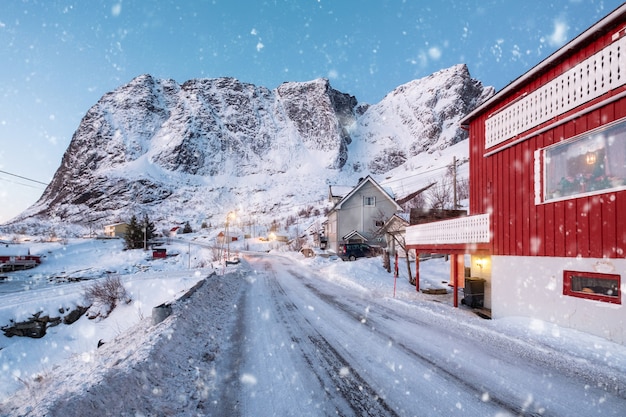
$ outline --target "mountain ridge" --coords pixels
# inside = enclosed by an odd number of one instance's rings
[[[460,64],[398,87],[374,105],[360,104],[355,97],[333,89],[328,79],[284,83],[272,90],[227,77],[189,80],[182,84],[144,74],[106,94],[91,107],[81,121],[50,184],[35,204],[6,224],[5,228],[65,228],[117,222],[145,212],[160,225],[221,221],[227,212],[237,209],[264,222],[291,215],[296,208],[313,204],[323,206],[328,186],[337,183],[352,184],[369,173],[387,180],[407,174],[415,174],[419,159],[436,161],[439,154],[451,147],[458,147],[457,153],[468,153],[457,146],[468,137],[458,124],[461,118],[495,92],[470,76],[466,65]]]

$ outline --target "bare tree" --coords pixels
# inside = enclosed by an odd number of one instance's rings
[[[110,314],[120,301],[129,304],[132,300],[122,283],[119,275],[113,275],[101,280],[95,281],[89,286],[85,288],[84,297],[91,305],[87,314],[91,320],[97,317],[106,318]]]
[[[468,199],[470,190],[469,178],[462,178],[457,181],[457,191],[458,199],[461,200]]]
[[[451,178],[447,175],[446,175],[436,184],[430,188],[427,192],[427,199],[429,204],[431,208],[436,209],[443,209],[450,208],[453,204],[453,186]]]
[[[410,262],[409,250],[407,250],[406,242],[405,238],[406,234],[406,226],[404,222],[400,221],[388,222],[389,219],[385,219],[381,210],[376,218],[376,222],[381,225],[374,233],[375,236],[380,237],[391,236],[396,246],[401,248],[406,255],[405,259],[409,281],[414,284]],[[383,227],[384,224],[387,227]]]
[[[405,236],[406,236],[406,227],[403,223],[399,222],[395,222],[388,226],[386,231],[387,235],[391,236],[396,245],[404,251],[407,271],[407,275],[410,283],[414,285],[415,283],[414,277],[412,276],[412,272],[410,259],[409,252],[410,252],[407,248]]]
[[[426,208],[427,200],[424,193],[419,193],[402,205],[404,211],[409,213],[412,208],[418,209],[422,209]]]

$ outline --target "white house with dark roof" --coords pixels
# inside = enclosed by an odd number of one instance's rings
[[[369,243],[374,245],[385,244],[382,240],[380,242],[376,240],[379,230],[389,218],[402,209],[396,202],[391,192],[384,189],[371,177],[367,176],[360,181],[357,186],[346,192],[345,196],[338,196],[334,191],[339,189],[334,187],[329,190],[329,200],[336,203],[327,215],[326,234],[329,249],[337,251],[340,243]]]

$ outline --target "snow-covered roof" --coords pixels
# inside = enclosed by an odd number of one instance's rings
[[[354,187],[341,185],[333,185],[329,186],[329,191],[330,197],[339,197],[341,198],[345,196],[350,193]]]
[[[399,213],[391,216],[384,224],[381,229],[388,233],[392,233],[405,230],[406,226],[409,226],[408,213]]]
[[[410,220],[410,213],[406,212],[400,212],[402,213],[398,213],[394,214],[394,215],[407,222],[407,224]]]
[[[393,192],[390,189],[388,190],[380,186],[372,177],[368,175],[368,176],[363,179],[357,186],[353,188],[351,192],[346,195],[335,207],[337,209],[341,209],[342,204],[349,199],[360,189],[368,182],[375,186],[382,194],[387,196],[391,202],[396,205],[398,211],[402,209],[396,202],[393,196]]]
[[[106,225],[103,227],[107,228],[119,226],[123,225],[127,225],[127,223],[123,222],[118,222],[120,223],[115,223]]]
[[[352,231],[342,237],[342,240],[346,241],[353,238],[357,237],[364,241],[368,241],[368,239],[362,235],[362,234],[355,230],[352,230]]]
[[[0,245],[0,256],[25,256],[30,254],[30,251],[28,247],[21,245],[4,243]]]

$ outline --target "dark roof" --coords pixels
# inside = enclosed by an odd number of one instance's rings
[[[363,179],[357,186],[352,189],[352,191],[342,198],[342,200],[337,203],[333,209],[333,210],[337,209],[341,209],[342,204],[349,199],[361,188],[368,182],[375,186],[383,195],[387,196],[389,200],[393,202],[397,207],[398,211],[402,209],[399,205],[395,200],[391,193],[380,186],[372,177],[368,175],[368,176]]]

